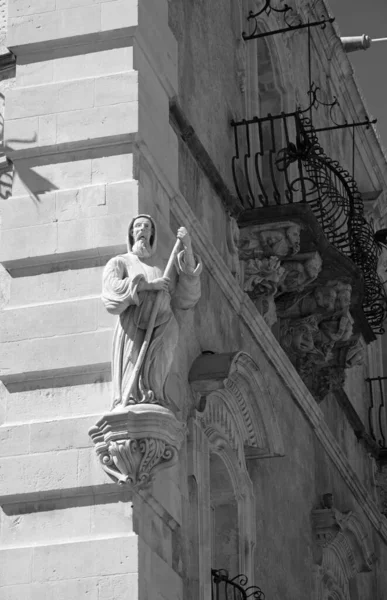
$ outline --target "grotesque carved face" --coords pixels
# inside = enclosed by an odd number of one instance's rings
[[[321,271],[322,263],[321,257],[316,253],[316,255],[312,258],[306,261],[305,266],[305,268],[308,274],[311,279],[316,279],[320,272]]]
[[[293,254],[295,254],[299,252],[300,248],[300,228],[297,224],[288,228],[286,234],[287,232],[287,237],[293,250]]]
[[[336,294],[335,290],[329,287],[318,287],[315,292],[315,297],[317,305],[321,308],[323,308],[329,311],[333,311],[335,307],[335,302],[337,294]]]
[[[352,289],[350,285],[348,284],[347,286],[343,286],[341,290],[339,292],[337,296],[337,302],[336,300],[337,309],[343,309],[341,310],[347,309],[350,307],[351,301],[351,295]]]
[[[314,343],[312,331],[309,327],[300,325],[293,333],[293,345],[295,349],[303,353],[311,352],[314,348]]]

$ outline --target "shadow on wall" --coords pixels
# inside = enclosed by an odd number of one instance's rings
[[[7,157],[7,148],[4,144],[4,115],[5,99],[4,94],[0,93],[0,199],[5,200],[9,198],[12,194],[13,181],[15,173],[15,169],[13,161]],[[19,178],[35,201],[39,202],[39,196],[33,190],[39,190],[39,193],[45,193],[58,188],[48,180],[35,172],[23,160],[23,164],[18,165],[17,173]],[[31,138],[8,139],[7,142],[10,146],[14,143],[32,143],[36,141],[36,135]]]

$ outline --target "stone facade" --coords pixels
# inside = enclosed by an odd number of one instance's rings
[[[244,0],[197,2],[189,0],[11,0],[0,4],[0,35],[17,60],[2,75],[4,168],[0,165],[1,224],[0,271],[0,600],[125,600],[210,600],[213,570],[233,577],[242,573],[270,599],[328,600],[365,598],[383,600],[387,584],[387,529],[379,454],[361,442],[353,413],[368,434],[369,396],[365,378],[383,374],[384,337],[374,337],[362,312],[362,281],[355,264],[339,252],[302,210],[287,214],[260,215],[256,222],[246,215],[236,189],[242,169],[236,165],[232,121],[291,111],[306,99],[308,88],[307,31],[301,30],[245,42],[242,33],[252,31],[247,16],[257,3]],[[111,353],[116,316],[105,311],[100,299],[103,269],[111,258],[125,253],[129,222],[136,214],[151,214],[158,228],[158,257],[165,266],[181,225],[190,232],[194,254],[202,266],[201,295],[195,306],[174,308],[179,337],[161,401],[110,412],[112,397]],[[340,98],[339,116],[355,122],[364,118],[365,107],[334,25],[313,29],[312,73],[325,103],[331,95]],[[366,217],[377,230],[385,225],[386,161],[374,129],[357,128],[355,140],[355,178],[366,203]],[[352,164],[350,129],[321,133],[325,152],[350,171]],[[291,2],[302,22],[319,18],[329,10],[324,2]],[[325,352],[323,364],[315,362],[306,375],[288,347]],[[317,298],[321,285],[334,295],[334,310],[319,311]],[[314,318],[320,316],[306,342],[295,334],[300,319]],[[260,31],[279,27],[283,15],[272,13],[258,17]],[[322,104],[315,114],[314,126],[324,128],[330,112]],[[272,185],[270,164],[261,159],[265,187]],[[284,296],[297,291],[303,294],[291,307]],[[352,413],[335,396],[337,389],[347,397]]]

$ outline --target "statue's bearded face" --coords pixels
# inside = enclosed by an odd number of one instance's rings
[[[144,217],[140,217],[134,221],[132,232],[133,238],[134,243],[132,248],[132,252],[141,258],[146,258],[151,256],[151,250],[150,241],[153,231],[153,227],[152,223],[148,218]]]

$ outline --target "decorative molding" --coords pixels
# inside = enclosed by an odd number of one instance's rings
[[[194,361],[189,374],[189,381],[199,400],[197,407],[201,414],[201,419],[204,427],[210,424],[220,426],[224,437],[236,452],[242,465],[246,453],[249,458],[260,457],[280,456],[284,454],[283,443],[269,388],[258,366],[248,354],[243,352],[225,354],[202,354]]]
[[[188,148],[197,163],[200,167],[222,202],[227,213],[234,217],[238,216],[243,209],[239,201],[230,191],[211,158],[181,108],[175,96],[170,102],[170,122],[176,134],[181,138]]]
[[[255,522],[255,503],[252,483],[249,476],[246,461],[248,459],[283,455],[283,445],[269,389],[258,366],[248,354],[243,352],[222,354],[203,353],[194,361],[189,374],[189,380],[197,400],[197,412],[194,425],[202,431],[200,436],[194,428],[190,436],[193,447],[192,452],[199,464],[192,461],[193,467],[206,474],[206,466],[210,453],[218,454],[226,466],[231,479],[238,507],[239,549],[240,569],[251,578],[254,572]],[[203,483],[208,486],[208,482]]]
[[[205,499],[204,506],[208,506],[210,499],[209,495],[210,481],[209,460],[212,453],[217,454],[223,461],[230,477],[238,508],[239,551],[240,569],[252,580],[254,573],[254,551],[256,543],[255,508],[255,500],[252,483],[249,476],[243,454],[243,448],[237,439],[238,434],[230,414],[226,415],[228,411],[221,403],[220,397],[218,401],[216,408],[209,402],[204,415],[197,414],[195,418],[190,421],[191,454],[197,458],[192,465],[201,490],[200,494]],[[208,530],[210,523],[208,519],[208,510],[201,514],[202,524],[206,523],[207,531],[200,527],[203,539],[205,538],[209,545]],[[228,429],[230,423],[233,428],[232,433]]]
[[[161,470],[172,466],[177,462],[179,449],[184,438],[184,425],[180,423],[169,409],[155,404],[139,404],[129,406],[125,409],[111,412],[103,416],[94,427],[90,429],[89,434],[95,445],[95,450],[103,468],[113,481],[122,484],[128,484],[134,489],[144,488],[152,482],[156,473]]]
[[[364,526],[357,515],[352,512],[342,513],[334,508],[325,508],[312,510],[312,520],[316,543],[320,550],[320,559],[319,580],[317,599],[322,600],[332,596],[333,589],[338,599],[349,600],[349,580],[355,577],[357,573],[371,571],[375,562],[375,556],[370,544],[369,539]]]

